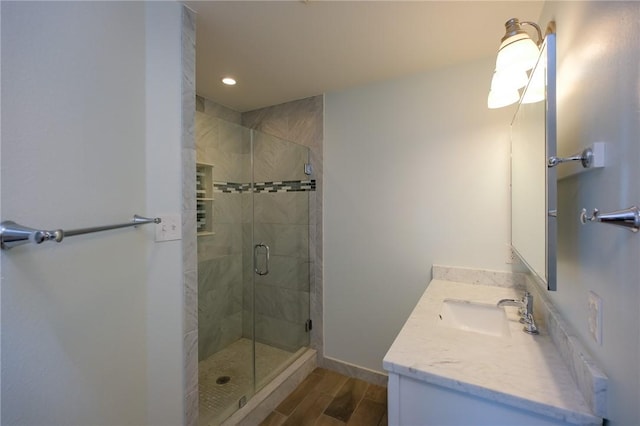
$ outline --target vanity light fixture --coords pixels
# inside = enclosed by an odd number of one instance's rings
[[[226,77],[222,78],[222,83],[226,85],[231,86],[236,85],[236,83],[237,83],[235,79],[231,77]]]
[[[519,71],[526,71],[534,67],[539,55],[539,47],[542,42],[542,35],[540,27],[535,22],[525,21],[521,22],[516,18],[512,18],[505,23],[506,32],[501,41],[496,62],[496,71],[502,71],[514,68]],[[522,28],[522,25],[529,25],[534,27],[537,31],[538,39],[535,43]]]
[[[527,79],[526,72],[534,67],[539,55],[539,48],[543,40],[540,28],[536,23],[527,21],[520,22],[517,18],[511,18],[505,24],[505,34],[502,39],[497,58],[494,74],[488,99],[488,108],[499,108],[516,102],[520,99],[520,95],[514,97],[514,93],[526,85]],[[526,32],[522,29],[522,25],[529,25],[536,28],[538,39],[535,43]]]

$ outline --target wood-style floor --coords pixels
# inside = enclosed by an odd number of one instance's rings
[[[342,425],[365,426],[387,426],[387,387],[378,386],[356,379],[348,377],[326,369],[317,368],[260,424],[264,426],[335,426]]]

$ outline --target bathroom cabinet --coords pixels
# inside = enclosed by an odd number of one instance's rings
[[[391,373],[389,377],[388,388],[388,417],[390,426],[411,425],[419,425],[423,426],[432,425],[458,425],[491,426],[508,425],[531,426],[566,426],[572,424],[567,422],[536,414],[527,410],[519,409],[479,397],[445,388],[398,374]]]
[[[198,162],[196,165],[196,212],[197,216],[196,220],[198,236],[213,235],[213,209],[214,205],[213,188],[213,172],[214,166],[210,164]]]

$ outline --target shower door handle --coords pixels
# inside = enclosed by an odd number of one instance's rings
[[[268,245],[264,243],[259,243],[254,246],[254,269],[255,273],[261,276],[267,275],[269,272],[269,266],[270,250]],[[265,264],[265,268],[263,271],[258,268],[258,253],[260,248],[264,248]]]

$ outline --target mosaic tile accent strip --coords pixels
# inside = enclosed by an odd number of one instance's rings
[[[310,180],[284,181],[254,183],[253,191],[256,193],[270,192],[268,193],[291,192],[295,192],[316,191],[316,179]],[[214,192],[223,193],[236,193],[251,192],[251,184],[247,183],[219,182],[214,182]]]
[[[284,181],[274,182],[254,183],[254,190],[256,193],[265,192],[294,192],[311,191],[315,191],[316,184],[316,180],[307,180],[303,181],[297,180],[299,181]]]
[[[214,181],[214,192],[219,193],[238,193],[249,192],[251,185],[248,183],[244,183],[222,182]]]

